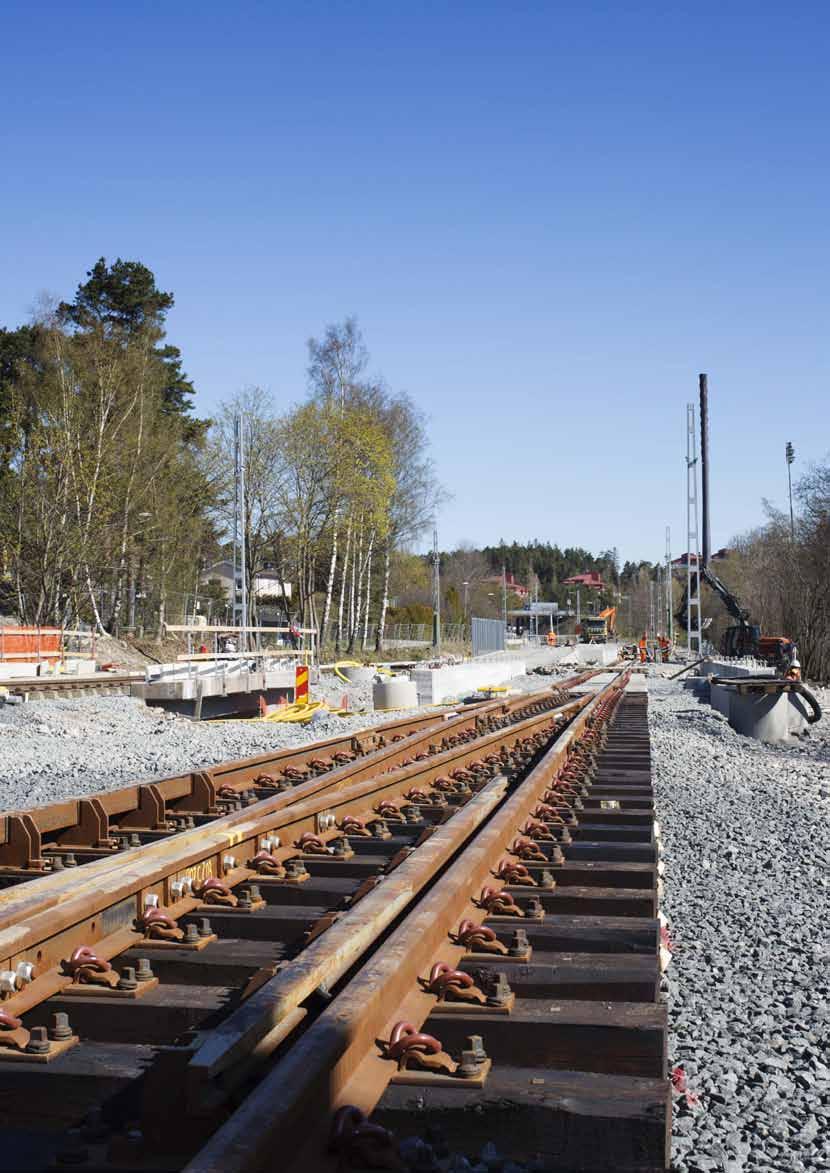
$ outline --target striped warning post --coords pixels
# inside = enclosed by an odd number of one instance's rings
[[[306,665],[297,665],[295,675],[295,704],[299,704],[304,705],[309,703],[309,667]]]

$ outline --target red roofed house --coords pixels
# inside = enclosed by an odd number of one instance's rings
[[[527,599],[530,593],[529,588],[516,580],[512,573],[508,572],[503,579],[501,574],[495,576],[491,576],[483,580],[485,584],[489,584],[498,585],[501,589],[505,584],[507,591],[513,593],[521,599]]]
[[[599,590],[601,591],[605,589],[605,585],[601,578],[601,573],[596,571],[592,571],[586,573],[575,575],[562,581],[561,585],[571,585]]]

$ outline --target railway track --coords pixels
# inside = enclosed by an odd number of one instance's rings
[[[400,765],[421,754],[431,754],[522,716],[542,711],[562,701],[568,690],[593,676],[590,671],[565,680],[550,689],[495,702],[419,713],[306,746],[271,752],[173,776],[141,782],[79,798],[63,800],[32,809],[0,812],[0,887],[5,887],[101,858],[205,824],[252,803],[288,791],[315,778],[327,777],[319,787],[337,787],[370,773]]]
[[[71,698],[87,696],[130,695],[131,685],[144,683],[145,677],[143,672],[115,672],[107,674],[101,673],[94,678],[75,677],[69,674],[57,677],[24,677],[10,678],[5,685],[11,693],[31,700],[38,699]]]
[[[490,712],[474,732],[456,723],[457,743],[412,754],[419,732],[407,736],[408,763],[383,757],[388,745],[362,757],[354,774],[332,782],[342,766],[183,832],[0,892],[0,951],[4,959],[0,1075],[7,1167],[168,1170],[464,1169],[482,1154],[494,1170],[508,1156],[522,1168],[644,1172],[665,1169],[671,1105],[665,1071],[665,1010],[659,1001],[658,880],[644,696],[623,691],[628,676],[617,676],[594,696],[561,697],[529,714]]]

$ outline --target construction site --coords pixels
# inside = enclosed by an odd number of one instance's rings
[[[830,1165],[826,923],[830,797],[830,692],[803,674],[797,632],[767,632],[723,578],[711,549],[708,377],[700,375],[699,404],[687,406],[685,554],[655,563],[638,600],[591,568],[564,576],[548,601],[503,567],[476,586],[467,560],[461,621],[441,622],[454,588],[443,583],[437,536],[428,564],[433,623],[397,625],[382,655],[360,647],[344,659],[330,629],[287,607],[269,624],[248,596],[244,425],[235,427],[235,517],[224,621],[187,608],[151,642],[112,637],[95,626],[27,625],[11,614],[0,626],[0,1083],[4,1136],[0,1169],[234,1173],[386,1169],[456,1173],[687,1173],[825,1170]],[[718,641],[705,610],[722,609]],[[359,597],[352,607],[353,634],[362,621]]]

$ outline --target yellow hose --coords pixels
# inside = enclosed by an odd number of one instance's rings
[[[324,702],[320,701],[310,702],[311,703],[281,706],[275,711],[261,718],[264,722],[285,723],[306,723],[310,721],[314,713],[325,707]]]
[[[339,661],[334,666],[334,671],[338,678],[347,684],[351,684],[355,683],[352,681],[339,670],[344,667],[349,667],[360,668],[365,666],[358,661]]]

